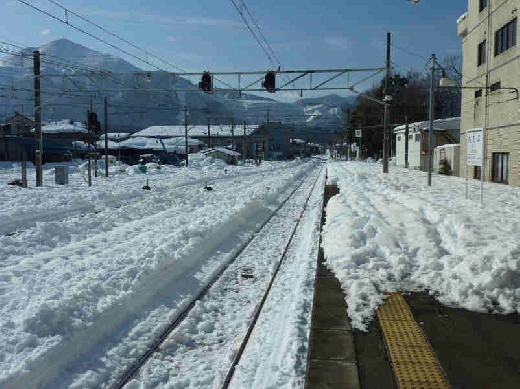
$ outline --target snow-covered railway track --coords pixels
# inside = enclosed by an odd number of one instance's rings
[[[116,389],[124,388],[135,376],[151,362],[162,364],[161,358],[155,361],[152,359],[158,354],[167,354],[171,346],[170,337],[174,337],[173,343],[177,342],[179,335],[175,333],[182,326],[189,328],[195,326],[206,328],[209,322],[194,323],[204,304],[214,304],[209,295],[213,294],[217,295],[217,306],[213,305],[212,310],[217,311],[216,323],[211,323],[211,332],[215,332],[215,327],[219,327],[219,319],[225,318],[227,312],[237,310],[245,297],[249,305],[253,303],[249,298],[258,296],[254,311],[239,321],[236,331],[243,334],[241,340],[235,334],[234,339],[218,340],[217,343],[227,343],[230,363],[228,366],[221,366],[217,384],[211,378],[205,383],[209,386],[216,384],[223,389],[229,387],[236,367],[241,358],[273,284],[285,259],[294,237],[322,171],[322,166],[315,177],[306,177],[296,186],[265,222],[261,224],[251,236],[229,260],[206,284],[192,300],[160,334],[140,357],[123,373],[121,377],[111,388]],[[286,230],[287,222],[276,232],[283,237],[283,244],[278,246],[277,241],[271,243],[271,252],[266,254],[265,245],[272,233],[273,223],[277,224],[292,219],[289,235]],[[253,278],[261,286],[256,288],[256,293],[247,292],[242,293],[240,282],[246,283]],[[219,300],[219,296],[223,293],[227,295],[236,294],[235,304],[230,303],[224,298]],[[257,258],[258,255],[264,255],[263,264],[251,262],[251,258]],[[255,264],[261,272],[255,273]],[[238,270],[240,274],[237,279],[234,275]],[[192,339],[194,344],[198,343],[197,339]],[[272,261],[274,252],[277,259]],[[306,192],[302,195],[296,196],[301,192]],[[182,350],[181,354],[190,350]],[[181,381],[187,377],[179,377]],[[236,348],[238,339],[240,345]],[[148,388],[149,383],[143,385]],[[254,286],[248,289],[255,290]],[[199,311],[193,315],[194,310]],[[182,356],[177,358],[183,360]]]
[[[9,237],[17,237],[26,232],[30,235],[31,229],[35,227],[38,222],[51,222],[58,223],[73,218],[77,218],[77,223],[81,225],[83,218],[98,215],[99,218],[103,218],[107,214],[116,212],[128,215],[140,208],[140,203],[150,197],[153,202],[159,199],[163,202],[163,206],[156,212],[160,212],[167,208],[170,202],[165,200],[175,201],[175,197],[171,199],[164,193],[172,188],[158,180],[163,176],[151,176],[152,188],[151,194],[144,191],[138,192],[140,194],[130,199],[125,197],[121,198],[116,198],[110,195],[100,200],[100,204],[96,204],[91,201],[86,201],[82,200],[77,204],[65,207],[58,212],[54,208],[50,209],[45,208],[38,211],[31,209],[30,212],[15,215],[15,217],[8,217],[6,221],[0,227],[0,234]],[[240,177],[247,177],[267,173],[267,171],[262,171],[253,170],[248,172],[232,173],[221,176],[209,176],[188,181],[181,182],[179,186],[174,187],[175,191],[202,186],[207,182],[214,183],[219,183],[233,180]],[[273,169],[273,171],[283,171],[293,168],[290,166],[281,166]],[[136,187],[140,188],[143,183],[139,182]],[[136,220],[143,216],[137,214]]]

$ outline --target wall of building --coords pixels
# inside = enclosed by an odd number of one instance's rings
[[[486,71],[489,67],[489,85],[500,81],[501,87],[520,88],[520,55],[518,31],[518,19],[516,31],[516,45],[496,56],[494,55],[495,37],[495,32],[513,19],[518,17],[518,8],[520,8],[520,0],[511,0],[505,1],[489,0],[489,10],[493,11],[490,33],[488,30],[488,7],[479,13],[479,0],[468,0],[468,16],[459,26],[458,30],[462,40],[463,64],[463,86],[473,89],[463,89],[462,98],[461,127],[461,145],[460,172],[464,177],[466,168],[466,131],[473,128],[486,127],[485,138],[485,178],[490,182],[492,169],[492,155],[496,152],[509,152],[509,185],[520,186],[520,128],[519,101],[515,99],[516,95],[507,90],[499,90],[489,93],[487,119],[486,124],[485,93]],[[478,44],[486,38],[487,52],[486,62],[478,67]],[[474,92],[482,88],[482,97],[476,97]],[[469,178],[473,177],[473,167],[469,167]]]

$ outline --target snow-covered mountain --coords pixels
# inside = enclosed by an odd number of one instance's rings
[[[138,89],[196,89],[192,82],[180,77],[173,77],[158,71],[150,73],[151,77],[146,76],[147,72],[114,55],[100,53],[66,39],[59,39],[38,48],[28,48],[16,54],[8,56],[0,69],[1,84],[0,95],[0,114],[8,118],[14,111],[34,113],[32,60],[33,50],[41,50],[42,115],[44,120],[70,119],[80,121],[86,120],[86,112],[92,100],[94,110],[102,120],[103,100],[107,96],[109,103],[109,126],[111,130],[138,130],[151,125],[181,124],[184,117],[183,106],[190,108],[190,122],[196,124],[206,123],[208,110],[216,118],[215,122],[228,123],[232,116],[237,124],[245,120],[251,124],[261,123],[268,118],[272,121],[282,121],[322,128],[327,132],[340,127],[345,107],[352,104],[354,100],[336,95],[302,99],[294,103],[286,103],[250,94],[244,94],[241,99],[236,92],[217,92],[213,94],[163,91],[148,93]],[[77,77],[58,77],[64,74],[82,74]],[[116,89],[127,92],[111,92]],[[75,67],[69,63],[81,64]],[[135,73],[144,74],[139,77]]]

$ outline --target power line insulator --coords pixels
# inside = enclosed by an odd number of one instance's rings
[[[268,92],[273,93],[276,91],[276,77],[275,72],[271,71],[269,71],[266,75],[264,80],[262,83],[262,87],[266,89]]]
[[[212,78],[210,73],[206,71],[206,72],[203,73],[201,80],[201,82],[199,82],[199,88],[206,92],[210,92],[212,89]]]

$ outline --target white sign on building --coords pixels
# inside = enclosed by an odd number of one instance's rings
[[[483,144],[483,128],[477,128],[466,131],[466,140],[467,144],[466,153],[466,162],[468,166],[482,166]]]
[[[362,136],[362,130],[360,129],[356,129],[355,132],[355,137],[357,138],[361,138]]]

